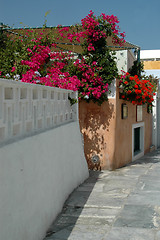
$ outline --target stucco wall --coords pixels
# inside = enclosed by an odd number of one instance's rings
[[[83,150],[81,136],[78,122],[76,121],[49,130],[31,137],[27,137],[23,139],[0,147],[0,220],[0,240],[41,240],[45,235],[45,233],[57,215],[61,210],[64,203],[68,196],[73,190],[75,188],[88,177],[88,170]]]
[[[84,101],[80,101],[79,106],[80,129],[83,134],[84,138],[84,150],[87,161],[90,169],[94,168],[94,165],[91,160],[92,156],[97,155],[99,155],[101,168],[106,169],[112,169],[112,159],[114,159],[115,149],[115,139],[116,117],[116,108],[115,99],[110,99],[109,101],[105,102],[100,106],[92,102],[88,103]]]
[[[132,161],[132,128],[133,124],[137,124],[143,122],[144,122],[144,153],[148,152],[150,149],[151,144],[152,146],[152,115],[148,113],[147,112],[147,106],[143,106],[142,109],[142,117],[143,115],[142,121],[138,122],[136,120],[136,106],[129,102],[121,100],[122,99],[117,99],[117,105],[116,126],[116,134],[115,138],[116,146],[115,151],[114,168],[118,168]],[[128,116],[126,119],[122,119],[121,114],[121,107],[122,103],[126,103],[128,107]]]
[[[118,70],[119,74],[122,74],[121,70],[125,71],[126,73],[129,69],[130,68],[131,68],[133,64],[136,59],[134,55],[131,50],[118,50],[120,51],[116,51],[117,65]]]
[[[122,74],[121,70],[125,71],[126,73],[128,69],[127,62],[127,50],[119,50],[121,51],[116,51],[117,65],[117,69],[118,67],[119,74]]]
[[[132,128],[133,124],[141,123],[136,121],[136,106],[129,102],[119,99],[119,91],[117,86],[116,91],[115,98],[109,98],[108,102],[104,102],[100,107],[92,102],[88,103],[81,101],[79,109],[80,125],[81,130],[84,136],[84,149],[89,168],[94,168],[94,165],[92,161],[92,156],[98,155],[100,160],[100,165],[102,169],[107,169],[112,170],[120,167],[132,161],[133,138]],[[152,145],[152,115],[147,112],[147,106],[143,106],[143,118],[141,122],[144,123],[144,151],[145,153],[150,150],[150,146]],[[128,116],[126,119],[122,119],[121,114],[121,107],[122,103],[126,103],[128,107]]]

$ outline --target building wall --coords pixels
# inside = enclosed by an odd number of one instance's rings
[[[160,61],[146,61],[142,62],[144,63],[144,70],[158,69],[160,69]]]
[[[145,73],[147,75],[151,75],[154,77],[155,77],[160,80],[160,50],[141,50],[141,55],[140,53],[141,61],[143,61]],[[160,103],[159,105],[160,99],[160,93],[159,95],[160,89],[160,84],[158,84],[158,90],[156,96],[154,96],[154,101],[152,111],[152,145],[156,148],[160,147],[160,129],[159,125],[160,119]]]
[[[140,56],[141,60],[149,61],[153,61],[160,60],[160,50],[156,49],[158,50],[141,50],[140,52]]]
[[[130,51],[132,50],[118,50],[120,51],[116,51],[117,65],[118,70],[119,74],[122,74],[121,70],[122,70],[126,72],[128,71],[131,66],[132,68],[133,63],[136,59],[132,52]]]
[[[136,57],[131,50],[128,50],[127,53],[127,57],[128,67],[127,71],[132,67],[134,62],[136,59]]]
[[[115,153],[115,168],[118,168],[132,161],[134,157],[133,154],[133,136],[132,127],[137,124],[144,123],[144,153],[150,152],[150,148],[152,144],[152,115],[148,113],[147,112],[147,106],[143,106],[142,109],[143,113],[142,114],[142,121],[138,122],[136,120],[136,106],[129,102],[121,100],[122,99],[117,99],[117,104],[116,125],[116,133],[115,140],[116,144]],[[128,108],[128,116],[126,119],[122,119],[121,114],[121,107],[123,103],[127,104]]]
[[[92,159],[93,155],[98,155],[100,160],[100,164],[102,169],[107,169],[112,170],[123,166],[132,161],[135,157],[133,154],[133,133],[132,131],[133,125],[140,124],[140,123],[144,124],[144,148],[140,155],[135,156],[138,157],[150,150],[151,142],[151,138],[152,128],[151,123],[152,115],[147,112],[147,106],[143,106],[143,117],[141,122],[136,122],[136,106],[126,101],[119,99],[119,90],[117,85],[116,90],[115,98],[109,98],[108,102],[104,102],[101,106],[99,106],[93,102],[87,103],[81,100],[79,108],[80,128],[84,136],[84,149],[89,168],[95,168]],[[121,107],[122,103],[126,103],[128,107],[128,116],[125,120],[121,118]]]
[[[118,50],[120,51],[116,51],[117,65],[118,70],[119,74],[122,74],[121,70],[125,71],[126,73],[128,69],[127,66],[127,50]]]
[[[116,118],[116,104],[115,99],[112,99],[106,102],[105,102],[100,106],[92,102],[88,103],[84,101],[79,101],[79,110],[80,128],[84,138],[84,150],[88,165],[90,169],[94,169],[94,165],[91,159],[94,156],[98,156],[100,159],[100,165],[102,169],[113,169],[113,162],[115,151],[115,140]]]

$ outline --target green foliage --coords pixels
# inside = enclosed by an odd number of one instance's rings
[[[88,58],[86,58],[87,63],[90,64],[94,62],[95,61],[97,62],[97,66],[101,68],[101,70],[99,72],[99,76],[103,78],[103,82],[106,83],[111,84],[114,78],[118,77],[118,71],[116,62],[115,53],[106,48],[107,49],[103,52],[102,53],[98,52],[92,55],[88,56]]]
[[[67,85],[74,88],[75,86],[78,91],[80,99],[84,99],[88,102],[91,100],[100,104],[108,100],[107,97],[108,85],[110,85],[114,78],[118,77],[118,71],[114,52],[108,48],[106,40],[109,36],[113,37],[113,43],[122,45],[124,41],[124,34],[119,32],[118,21],[117,17],[102,14],[98,17],[95,16],[91,10],[89,15],[81,21],[82,25],[80,26],[76,25],[72,32],[70,27],[61,28],[57,28],[58,37],[54,39],[52,29],[46,28],[46,18],[50,11],[45,12],[45,21],[42,29],[23,29],[16,34],[7,34],[7,30],[3,31],[1,43],[0,58],[0,74],[6,78],[8,74],[10,74],[9,78],[13,78],[18,74],[20,79],[24,79],[24,75],[26,75],[26,81],[31,77],[31,81],[34,76],[28,75],[26,74],[34,74],[35,69],[39,71],[40,76],[44,77],[48,75],[48,70],[51,70],[51,67],[47,61],[49,54],[45,56],[44,63],[37,68],[34,66],[37,66],[37,54],[36,49],[40,46],[46,47],[46,50],[49,46],[49,51],[56,45],[54,40],[58,41],[59,39],[63,41],[66,37],[73,45],[75,39],[82,45],[82,54],[78,64],[76,63],[75,58],[70,57],[69,53],[67,57],[62,54],[66,62],[62,68],[63,59],[59,55],[59,59],[52,59],[52,68],[54,61],[56,70],[60,68],[57,74],[57,83],[59,87],[64,87],[65,82],[63,82],[62,78],[58,76],[61,72],[68,73],[73,81],[75,76],[78,80],[73,83],[69,82]],[[72,105],[74,103],[74,99],[69,99]],[[38,51],[39,59],[43,56]],[[54,73],[50,81],[53,83]],[[49,79],[41,79],[43,83]],[[50,56],[49,61],[53,55],[50,51]],[[55,64],[57,60],[59,64]],[[62,39],[58,38],[62,36]],[[33,64],[33,58],[35,62]],[[52,71],[55,71],[53,67]]]
[[[143,72],[143,63],[138,61],[137,59],[136,62],[135,60],[133,66],[127,71],[129,72],[131,76],[138,75],[136,76],[141,77],[141,73]]]
[[[3,31],[0,43],[0,68],[1,76],[7,78],[8,74],[10,75],[9,78],[13,78],[17,73],[20,77],[27,71],[29,67],[26,65],[22,65],[21,62],[22,60],[26,60],[25,61],[30,59],[30,57],[27,50],[28,48],[33,49],[34,46],[38,44],[36,42],[38,38],[39,40],[39,44],[45,46],[50,46],[52,43],[54,38],[51,32],[52,31],[50,31],[45,34],[41,35],[43,33],[43,29],[42,28],[42,32],[38,32],[35,30],[31,30],[23,31],[25,30],[18,31],[18,34],[14,33],[16,34],[8,33],[6,29]],[[15,71],[13,73],[12,70],[13,67],[15,67]]]
[[[71,98],[69,95],[68,98],[69,102],[70,100],[70,104],[71,106],[75,104],[76,102],[77,104],[77,99]]]

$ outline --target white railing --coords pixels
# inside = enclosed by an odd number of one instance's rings
[[[4,142],[8,140],[16,137],[20,137],[25,136],[51,128],[73,121],[77,121],[78,117],[78,108],[76,103],[72,107],[67,97],[77,98],[77,92],[56,88],[38,85],[34,84],[24,83],[17,81],[12,80],[0,79],[0,142]]]

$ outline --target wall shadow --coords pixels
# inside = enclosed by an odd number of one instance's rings
[[[73,191],[64,204],[63,208],[61,212],[57,217],[48,230],[44,239],[45,240],[49,240],[60,239],[67,240],[72,232],[72,231],[76,224],[85,225],[84,221],[88,220],[86,216],[82,218],[80,218],[80,216],[95,185],[97,181],[97,180],[102,172],[98,171],[94,171],[90,170],[89,173],[89,178],[83,183]],[[91,217],[87,217],[91,219],[93,218]]]
[[[108,143],[113,136],[109,137],[111,133],[111,129],[110,125],[114,118],[115,105],[112,102],[109,101],[105,102],[100,106],[96,104],[92,103],[81,103],[79,113],[80,125],[80,129],[83,135],[84,141],[84,149],[85,157],[86,157],[89,169],[96,170],[101,170],[101,165],[102,167],[105,163],[104,156],[108,149],[107,146]]]
[[[160,162],[160,148],[158,149],[153,151],[146,154],[140,158],[126,165],[127,166],[141,165],[145,164],[144,165],[149,163],[153,163],[154,164]]]

